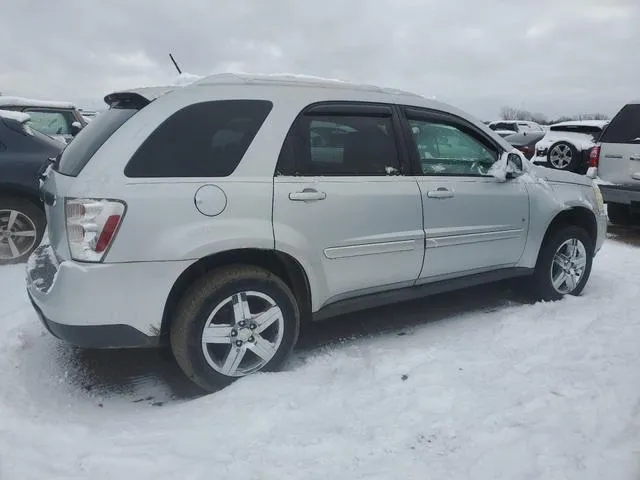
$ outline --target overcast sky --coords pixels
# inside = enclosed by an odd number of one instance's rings
[[[162,0],[146,1],[108,0],[3,0],[0,15],[0,93],[79,102],[81,107],[103,106],[102,97],[111,91],[136,86],[173,82],[176,73],[167,54],[172,51],[184,72],[199,74],[227,71],[303,73],[406,89],[454,104],[487,121],[499,115],[500,106],[509,105],[545,113],[548,117],[594,112],[615,113],[624,102],[640,97],[640,0],[279,0]]]

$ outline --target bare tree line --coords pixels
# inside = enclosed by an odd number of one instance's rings
[[[533,121],[540,124],[551,124],[565,121],[576,120],[608,120],[609,116],[601,113],[581,114],[570,116],[562,116],[556,119],[550,120],[544,114],[536,112],[532,112],[522,109],[506,106],[501,108],[500,115],[503,120],[514,120]]]

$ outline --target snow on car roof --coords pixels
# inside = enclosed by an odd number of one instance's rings
[[[561,122],[550,125],[550,127],[563,126],[583,126],[603,128],[609,121],[597,120],[575,120],[573,121],[569,121]]]
[[[199,80],[194,81],[193,84],[200,85],[235,84],[263,84],[286,85],[325,88],[336,88],[352,90],[360,90],[399,95],[404,95],[423,98],[422,96],[415,93],[393,88],[382,87],[374,85],[353,83],[337,79],[302,74],[284,73],[277,73],[267,74],[259,73],[255,74],[243,73],[221,73],[203,77]]]
[[[74,104],[70,102],[59,101],[43,100],[21,97],[0,95],[0,107],[5,106],[37,107],[50,108],[75,108]]]
[[[8,119],[15,120],[21,123],[23,123],[30,120],[30,116],[26,113],[0,109],[0,117]]]

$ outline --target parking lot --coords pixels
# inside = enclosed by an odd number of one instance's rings
[[[529,304],[508,281],[338,318],[304,328],[296,353],[283,373],[251,376],[220,392],[206,396],[184,378],[168,351],[89,351],[68,346],[47,335],[24,297],[22,265],[0,269],[1,319],[0,367],[3,371],[0,406],[6,414],[0,421],[0,471],[10,478],[43,478],[53,471],[62,478],[76,472],[102,479],[101,472],[169,478],[178,468],[194,476],[204,474],[204,464],[216,465],[222,477],[233,472],[243,477],[276,478],[288,475],[316,478],[353,471],[374,471],[384,479],[402,465],[403,478],[420,478],[427,464],[434,478],[460,478],[472,472],[483,478],[526,474],[538,478],[628,478],[636,472],[640,410],[637,405],[640,328],[634,302],[640,292],[639,230],[613,228],[594,264],[593,278],[582,296],[548,304]],[[279,460],[272,463],[264,458],[277,452]]]

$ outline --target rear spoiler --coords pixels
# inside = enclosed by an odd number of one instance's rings
[[[110,93],[103,98],[109,107],[123,107],[139,109],[143,108],[157,98],[170,92],[179,87],[173,86],[167,86],[163,87],[147,87],[122,91]]]

